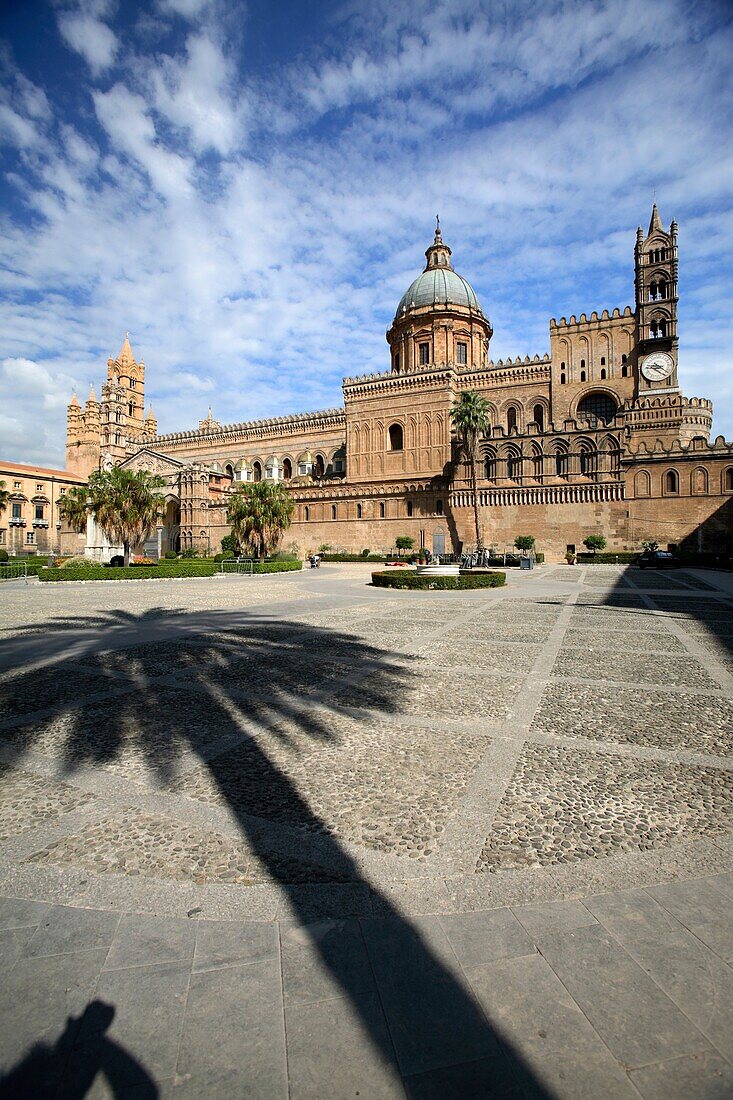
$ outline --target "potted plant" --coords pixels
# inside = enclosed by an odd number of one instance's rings
[[[568,565],[575,565],[576,559],[576,555],[572,552],[568,551],[565,555],[565,560]]]

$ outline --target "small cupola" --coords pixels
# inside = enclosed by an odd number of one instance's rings
[[[439,216],[436,214],[436,226],[434,240],[425,253],[427,262],[424,270],[427,271],[436,268],[445,268],[452,269],[451,256],[452,255],[450,247],[444,243],[440,226]]]

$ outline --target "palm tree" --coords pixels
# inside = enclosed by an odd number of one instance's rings
[[[257,557],[264,557],[276,548],[284,532],[290,525],[294,504],[287,490],[279,483],[261,481],[241,486],[230,495],[227,506],[227,519],[232,527],[232,534],[238,543]]]
[[[59,513],[73,530],[82,534],[86,530],[87,520],[89,515],[88,492],[85,487],[74,487],[68,491],[66,495],[60,498],[58,503]]]
[[[462,391],[458,399],[450,409],[451,418],[463,450],[470,462],[476,541],[476,547],[479,554],[484,548],[482,526],[480,520],[477,485],[477,463],[480,437],[490,428],[490,415],[488,402],[475,391]]]
[[[165,497],[158,490],[166,485],[165,479],[144,470],[136,471],[114,467],[108,471],[95,471],[90,475],[88,488],[89,508],[98,523],[111,542],[122,543],[125,567],[129,565],[131,548],[144,540],[155,527],[163,510]]]
[[[6,483],[4,480],[0,480],[0,514],[6,509],[10,496],[10,491],[5,488]]]

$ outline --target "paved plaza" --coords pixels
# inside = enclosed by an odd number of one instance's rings
[[[382,1098],[621,1098],[723,1100],[733,1095],[733,575],[687,571],[660,574],[611,566],[510,571],[506,589],[452,593],[372,590],[368,568],[333,565],[292,575],[73,585],[6,582],[0,591],[0,834],[1,1097]]]

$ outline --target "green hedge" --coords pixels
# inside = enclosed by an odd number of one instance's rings
[[[639,552],[635,551],[606,552],[608,551],[595,554],[582,552],[577,554],[577,562],[585,565],[592,564],[627,564],[634,563],[637,559]]]
[[[80,569],[66,568],[47,568],[38,573],[39,579],[45,582],[92,580],[110,581],[117,580],[136,580],[156,578],[177,578],[210,577],[220,572],[220,566],[212,562],[189,560],[173,562],[163,560],[156,566],[107,567],[102,565],[91,565]],[[301,561],[287,562],[254,562],[252,571],[258,574],[282,572],[302,569]]]
[[[320,556],[322,562],[351,563],[361,562],[372,563],[376,562],[383,563],[389,560],[398,560],[397,555],[389,558],[384,555],[371,554],[366,557],[360,554],[324,554]],[[409,561],[408,556],[401,560]]]
[[[502,572],[466,573],[457,576],[418,575],[415,571],[393,570],[395,571],[376,572],[372,573],[372,584],[377,587],[417,590],[451,590],[502,587],[506,582],[506,575]]]

